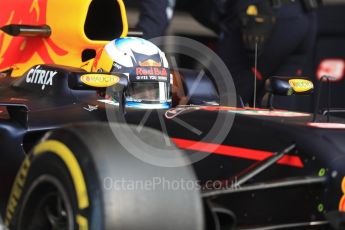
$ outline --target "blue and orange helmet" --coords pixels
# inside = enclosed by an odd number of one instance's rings
[[[97,72],[104,72],[121,73],[128,76],[129,83],[127,91],[125,92],[126,106],[147,109],[167,109],[171,107],[171,88],[172,80],[167,59],[164,53],[155,45],[149,41],[141,38],[136,38],[129,37],[116,39],[107,44],[96,56],[93,66],[92,71]]]

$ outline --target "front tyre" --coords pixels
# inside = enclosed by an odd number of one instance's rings
[[[75,211],[71,204],[72,204],[71,200],[72,193],[67,192],[66,188],[66,184],[63,184],[62,181],[51,175],[46,174],[37,178],[29,188],[27,194],[24,195],[23,200],[23,208],[20,212],[18,220],[18,229],[25,229],[29,230],[42,229],[72,229],[76,225],[74,221]]]
[[[17,175],[8,204],[5,220],[5,224],[11,229],[24,230],[40,230],[46,229],[57,230],[92,229],[92,224],[101,226],[102,222],[95,219],[101,216],[101,208],[99,204],[101,203],[100,188],[97,187],[97,181],[95,167],[90,158],[91,154],[84,145],[83,141],[75,136],[67,130],[61,130],[50,133],[40,144],[37,145],[24,161]],[[88,169],[90,173],[84,172]],[[92,204],[90,199],[93,199]]]
[[[153,181],[157,178],[163,178],[165,182],[170,181],[196,181],[194,174],[190,167],[167,168],[150,165],[141,161],[126,151],[114,137],[108,125],[93,124],[91,125],[79,125],[65,128],[51,132],[37,145],[24,161],[15,181],[7,207],[5,223],[10,229],[23,230],[31,229],[40,230],[54,230],[95,229],[99,230],[108,229],[165,229],[169,230],[184,229],[203,229],[203,209],[198,189],[187,190],[185,189],[167,190],[160,188],[149,190],[143,187],[128,187],[128,181],[132,181],[142,186],[147,182]],[[158,145],[162,134],[149,129],[144,129],[141,133],[152,140],[156,138]],[[123,185],[124,180],[127,184]]]

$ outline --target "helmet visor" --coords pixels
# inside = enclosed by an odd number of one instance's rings
[[[128,91],[127,100],[128,101],[132,101],[150,103],[163,103],[168,101],[169,95],[169,91],[168,84],[165,82],[133,82],[129,87]]]

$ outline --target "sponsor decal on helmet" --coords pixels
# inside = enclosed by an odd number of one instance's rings
[[[292,79],[288,81],[290,82],[289,83],[292,88],[295,92],[300,93],[307,92],[315,88],[312,82],[308,80],[304,79]]]
[[[114,61],[113,66],[116,70],[120,70],[124,67],[120,65],[119,64],[115,62]]]
[[[160,67],[162,66],[161,62],[158,62],[154,60],[150,59],[147,60],[142,62],[140,60],[139,62],[139,66],[149,66],[156,67]]]
[[[31,69],[28,73],[26,77],[26,82],[29,84],[35,84],[42,85],[42,90],[44,90],[47,85],[52,86],[53,84],[53,79],[54,77],[57,73],[57,71],[52,71],[41,69],[40,68],[40,64],[33,69]]]
[[[80,79],[83,83],[89,86],[96,87],[100,87],[100,88],[113,86],[114,85],[120,81],[118,80],[120,80],[118,76],[107,74],[84,74],[86,75],[82,75]]]
[[[135,68],[135,80],[143,80],[162,81],[167,81],[168,79],[168,71],[166,68],[152,67],[139,67]]]

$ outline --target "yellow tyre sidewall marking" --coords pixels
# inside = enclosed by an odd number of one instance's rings
[[[341,184],[343,195],[340,201],[339,206],[339,211],[344,212],[345,212],[345,176],[342,181],[342,184]]]
[[[86,184],[83,176],[82,171],[76,158],[72,152],[67,146],[60,142],[55,140],[49,140],[40,144],[34,148],[34,155],[38,155],[49,152],[55,154],[61,158],[67,167],[70,173],[76,190],[79,209],[84,209],[89,206],[89,202],[87,192]]]
[[[42,143],[35,147],[33,153],[35,156],[49,152],[54,154],[58,156],[64,162],[68,169],[71,175],[74,185],[76,192],[78,202],[78,206],[80,210],[87,208],[89,205],[89,201],[88,197],[86,184],[79,164],[76,158],[72,152],[67,146],[60,142],[55,140],[49,140]],[[88,230],[88,222],[86,218],[80,215],[76,215],[76,220],[79,225],[79,230]]]
[[[76,217],[76,222],[77,222],[79,226],[79,230],[88,230],[88,221],[85,217],[78,214]]]
[[[13,183],[10,195],[6,209],[6,213],[5,215],[4,222],[6,227],[9,227],[11,221],[17,207],[18,202],[21,196],[22,192],[26,179],[28,173],[31,165],[31,161],[30,161],[29,157],[26,157],[21,165],[21,166],[16,176],[14,183]]]

